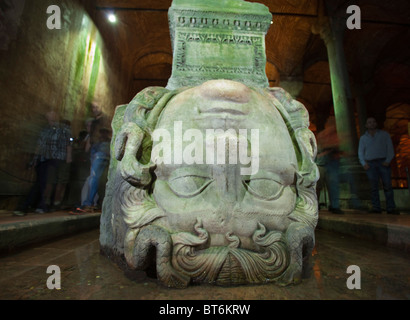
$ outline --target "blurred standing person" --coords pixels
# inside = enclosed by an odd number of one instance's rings
[[[318,133],[317,138],[318,152],[316,160],[320,174],[320,178],[317,184],[317,188],[316,188],[318,199],[319,200],[321,191],[325,188],[328,190],[330,204],[329,207],[329,211],[335,214],[343,214],[344,212],[340,209],[339,200],[340,195],[339,184],[339,162],[340,158],[339,141],[336,128],[335,118],[331,116],[327,120],[324,129]]]
[[[386,209],[388,214],[399,214],[396,210],[393,188],[392,188],[390,163],[394,157],[394,147],[390,135],[385,131],[378,129],[378,125],[376,119],[373,117],[368,117],[365,126],[367,130],[365,134],[361,136],[359,143],[358,154],[359,160],[365,171],[369,180],[371,189],[371,198],[372,206],[371,213],[381,213],[381,209],[379,193],[379,181],[382,181],[386,202]]]
[[[83,145],[83,152],[89,156],[87,157],[90,158],[89,153],[90,155],[90,144],[91,146],[90,139],[90,135],[92,123],[94,119],[90,118],[86,120],[86,130],[87,134],[83,140],[82,139]],[[81,204],[82,204],[86,201],[89,191],[89,184],[90,176],[87,176],[87,177],[83,185],[81,192]],[[93,206],[96,207],[98,203],[98,197],[99,199],[98,193],[97,193],[93,200]],[[89,169],[90,173],[91,169]],[[88,160],[90,163],[89,158]]]
[[[82,206],[76,211],[85,212],[93,212],[95,208],[94,205],[94,199],[97,193],[101,177],[108,166],[110,157],[109,142],[111,138],[111,123],[107,115],[103,113],[101,106],[93,103],[91,106],[94,119],[91,124],[90,135],[86,143],[86,151],[90,150],[90,158],[91,164],[90,175],[88,179],[88,194],[85,200],[82,202]],[[108,150],[107,147],[107,141],[108,143]]]
[[[70,169],[72,161],[72,144],[73,140],[71,136],[71,125],[70,121],[66,120],[62,120],[59,124],[60,126],[59,130],[60,130],[61,139],[59,140],[61,145],[60,148],[65,148],[67,152],[66,153],[66,160],[60,160],[60,159],[55,162],[55,165],[50,168],[50,172],[48,174],[48,182],[46,190],[46,199],[49,204],[50,202],[49,211],[59,211],[62,207],[62,203],[64,199],[66,188],[70,178]],[[55,185],[54,196],[52,204],[51,202],[51,198],[54,185]]]
[[[51,110],[46,113],[47,125],[40,133],[35,152],[34,158],[32,162],[33,166],[35,166],[37,175],[37,184],[35,185],[30,193],[22,207],[21,207],[13,213],[16,215],[25,215],[29,206],[32,204],[33,196],[37,190],[39,194],[39,199],[35,213],[43,213],[49,211],[51,194],[53,190],[53,186],[54,178],[57,173],[58,167],[64,162],[71,162],[71,133],[69,129],[63,127],[63,126],[59,121],[59,116],[55,111]]]

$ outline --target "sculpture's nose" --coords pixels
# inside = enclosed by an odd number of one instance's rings
[[[246,190],[242,181],[242,176],[239,174],[240,170],[240,164],[226,164],[222,165],[218,165],[214,167],[214,178],[216,187],[218,191],[222,206],[227,210],[233,210],[235,206],[242,201],[245,194]]]

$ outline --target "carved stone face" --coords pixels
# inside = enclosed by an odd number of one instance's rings
[[[129,105],[117,109],[113,122],[114,134],[114,155],[110,167],[110,176],[103,209],[100,241],[103,249],[115,254],[123,254],[129,267],[133,269],[144,269],[153,260],[149,256],[152,247],[156,248],[155,264],[159,280],[169,287],[186,287],[191,281],[224,284],[262,283],[274,281],[284,285],[299,282],[304,258],[309,256],[314,244],[314,231],[317,221],[317,201],[314,187],[319,175],[315,162],[316,146],[313,134],[308,129],[307,110],[281,89],[271,88],[260,90],[252,89],[243,84],[227,80],[213,80],[196,87],[172,91],[158,87],[148,88],[137,95]]]
[[[288,215],[295,209],[296,196],[295,179],[297,162],[295,151],[287,127],[280,114],[265,97],[239,83],[230,81],[210,81],[201,86],[183,92],[171,100],[162,114],[156,128],[171,133],[159,141],[154,142],[153,149],[160,143],[164,146],[170,146],[170,163],[157,163],[154,198],[158,206],[166,213],[166,218],[157,223],[173,232],[192,232],[197,219],[201,219],[203,226],[210,234],[210,246],[229,245],[230,239],[238,237],[244,248],[255,249],[251,238],[260,222],[270,230],[285,231],[289,223]],[[246,144],[239,145],[239,135],[243,138]],[[191,163],[190,158],[195,159],[197,163]],[[248,161],[243,160],[245,153]],[[163,139],[171,139],[165,143]]]

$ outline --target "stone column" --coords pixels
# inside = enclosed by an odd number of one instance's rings
[[[327,49],[333,99],[337,131],[341,142],[340,148],[343,153],[340,170],[341,178],[341,183],[345,183],[346,188],[341,187],[341,202],[343,206],[352,207],[362,207],[358,200],[358,193],[362,199],[368,197],[367,192],[361,192],[362,188],[359,182],[368,180],[363,177],[363,170],[357,158],[358,142],[358,138],[355,124],[353,108],[354,104],[350,87],[343,45],[343,34],[346,27],[346,19],[337,17],[321,17],[318,22],[312,29],[313,34],[319,34],[324,41]]]
[[[336,17],[331,17],[328,19],[324,17],[312,31],[320,35],[326,45],[331,79],[331,83],[334,107],[337,129],[339,135],[341,139],[341,150],[350,157],[357,155],[357,149],[358,143],[355,125],[354,124],[353,101],[350,87],[343,46],[343,33],[346,26],[345,19],[341,19]]]

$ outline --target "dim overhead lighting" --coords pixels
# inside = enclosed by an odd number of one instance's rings
[[[109,14],[108,15],[108,21],[112,23],[116,23],[117,22],[117,18],[116,18],[115,14],[111,13]]]

